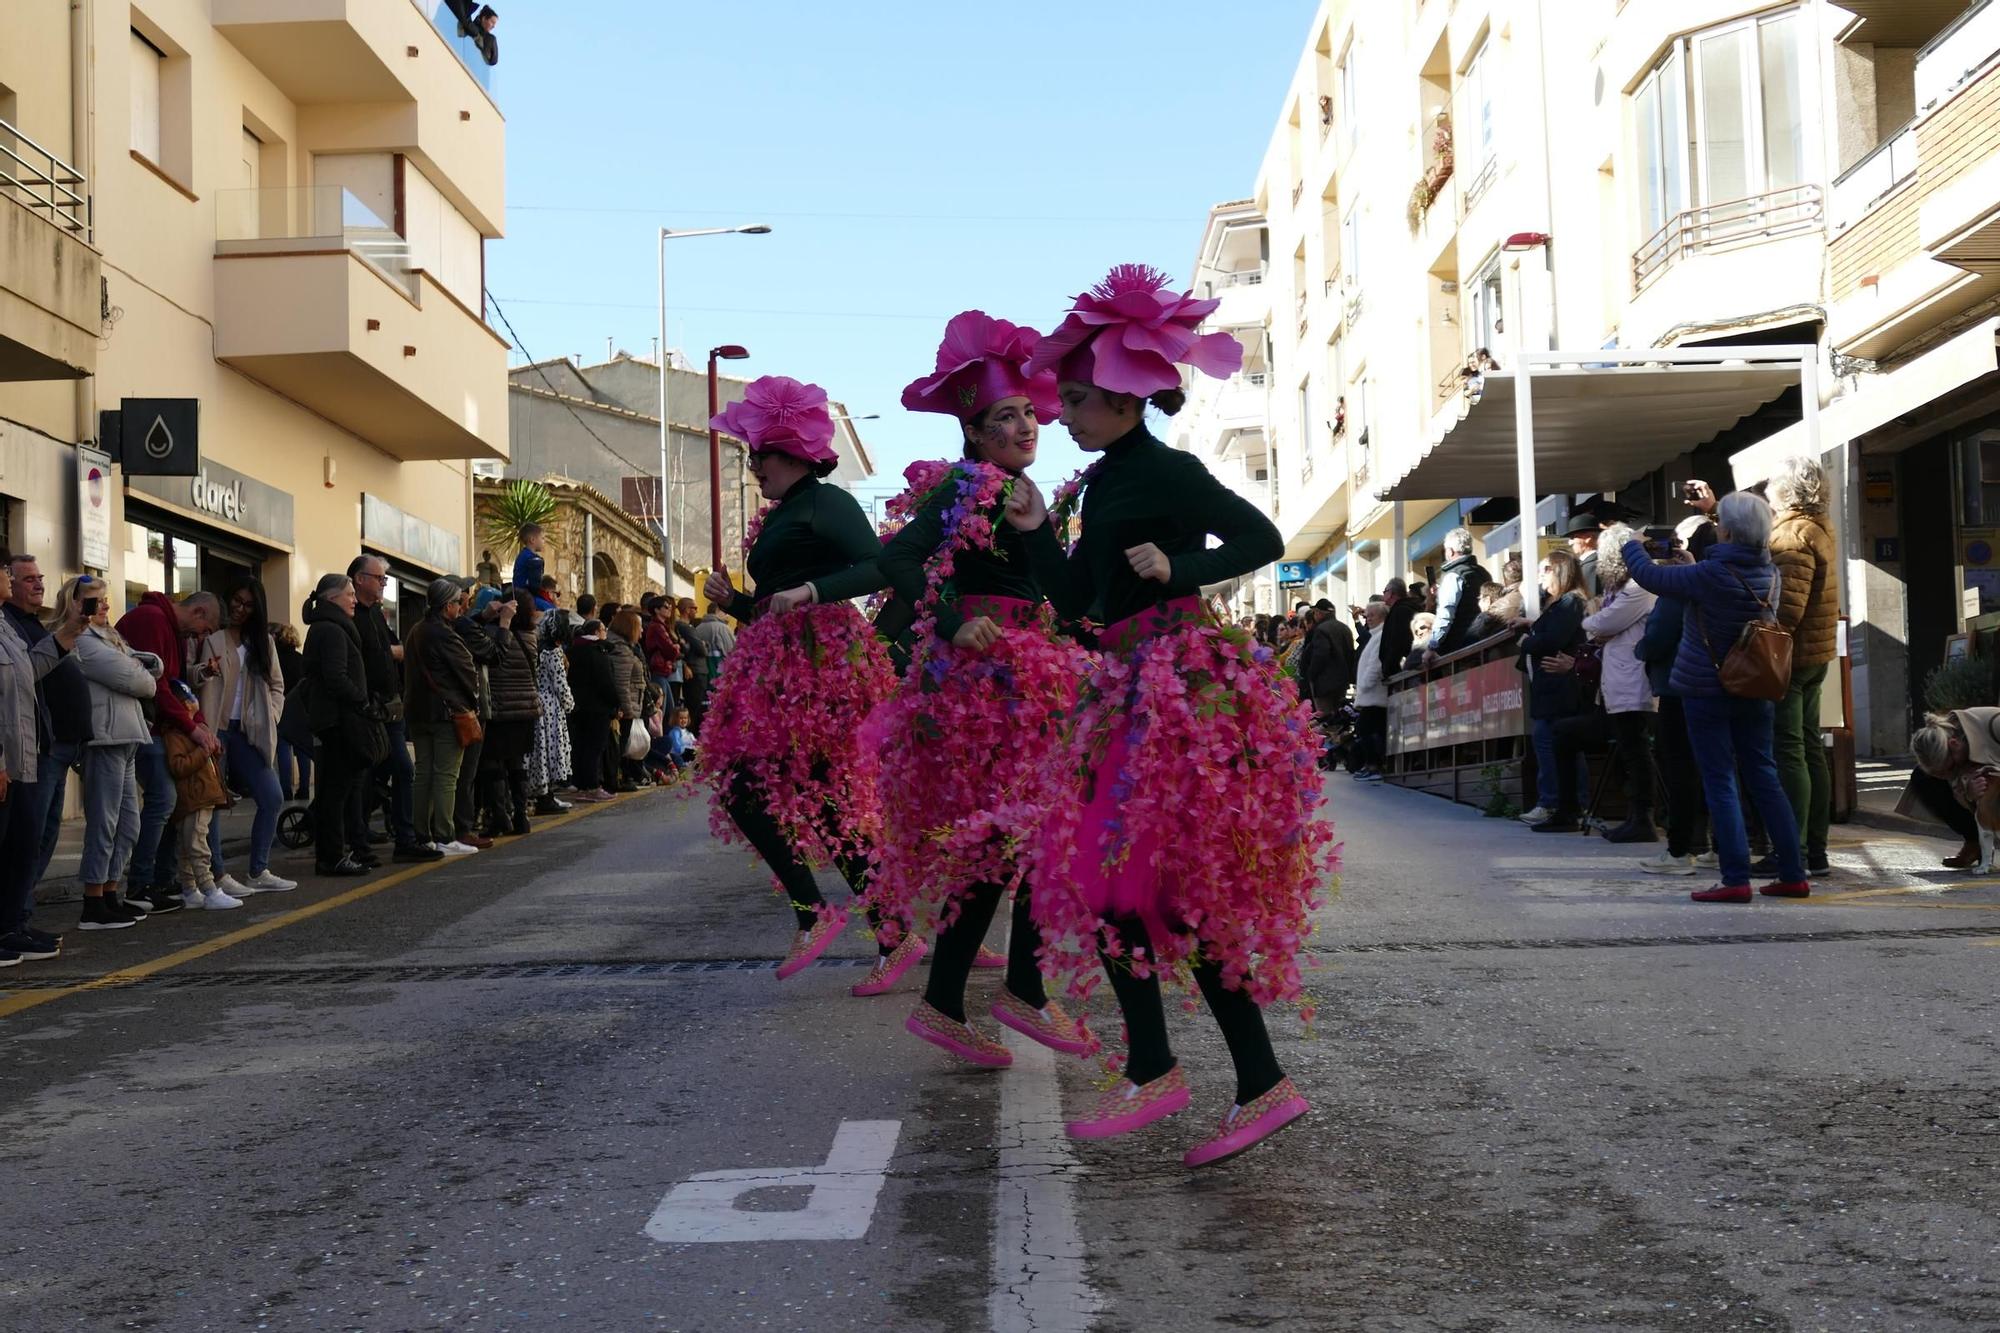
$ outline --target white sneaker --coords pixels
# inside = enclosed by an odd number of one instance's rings
[[[1676,856],[1662,849],[1659,855],[1639,862],[1637,868],[1644,873],[1659,875],[1691,876],[1697,873],[1693,856]]]
[[[214,883],[217,889],[229,895],[236,896],[248,896],[255,893],[255,889],[247,887],[232,876],[225,873]]]
[[[458,841],[454,840],[447,843],[437,845],[440,852],[449,857],[476,854],[479,849]]]
[[[180,897],[184,909],[191,910],[198,910],[204,907],[204,895],[197,889],[189,888],[182,891]]]
[[[229,910],[242,907],[243,903],[241,899],[230,894],[217,885],[208,889],[201,897],[200,906],[208,910]]]
[[[1530,825],[1542,823],[1553,817],[1553,811],[1539,805],[1519,816],[1520,822]]]
[[[268,869],[252,877],[242,888],[230,890],[239,894],[245,893],[268,892],[276,893],[288,892],[297,888],[296,882],[278,877]]]
[[[1719,869],[1719,854],[1712,852],[1695,854],[1691,863],[1696,867],[1702,869]]]

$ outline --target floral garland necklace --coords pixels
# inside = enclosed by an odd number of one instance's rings
[[[1071,525],[1080,506],[1083,491],[1096,477],[1107,460],[1100,458],[1075,474],[1056,488],[1048,508],[1050,520],[1058,541],[1066,551],[1073,548],[1074,540],[1071,535]]]

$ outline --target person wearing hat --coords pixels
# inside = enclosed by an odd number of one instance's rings
[[[1077,301],[1060,326],[1038,344],[1026,371],[1056,370],[1064,426],[1082,449],[1100,455],[1081,477],[1081,536],[1066,554],[1056,534],[1076,502],[1066,486],[1052,516],[1032,481],[1021,477],[1007,502],[1007,521],[1024,531],[1035,578],[1059,614],[1097,620],[1102,658],[1086,684],[1059,761],[1065,782],[1037,843],[1033,905],[1051,972],[1086,972],[1101,962],[1124,1018],[1129,1043],[1121,1077],[1088,1113],[1066,1125],[1071,1137],[1095,1139],[1130,1133],[1188,1106],[1190,1090],[1167,1040],[1160,973],[1193,978],[1226,1040],[1235,1069],[1234,1103],[1215,1132],[1182,1157],[1190,1168],[1219,1162],[1262,1142],[1310,1109],[1274,1055],[1260,1006],[1301,996],[1300,957],[1317,893],[1332,872],[1331,825],[1315,818],[1322,790],[1311,715],[1248,634],[1212,622],[1199,599],[1199,588],[1258,570],[1282,556],[1282,538],[1268,517],[1217,481],[1193,454],[1164,446],[1144,425],[1146,405],[1171,415],[1182,407],[1181,365],[1220,377],[1240,368],[1243,349],[1230,334],[1199,332],[1220,302],[1176,293],[1164,272],[1123,264]]]
[[[1581,569],[1584,587],[1588,597],[1594,600],[1601,594],[1597,569],[1598,561],[1597,546],[1602,525],[1595,512],[1589,509],[1573,511],[1566,525],[1564,535]]]
[[[455,578],[437,578],[426,587],[427,612],[405,642],[405,717],[414,752],[413,819],[418,840],[448,855],[468,855],[479,849],[457,841],[454,819],[457,785],[465,754],[458,717],[477,716],[479,670],[465,641],[453,627],[465,610],[465,587]]]
[[[710,699],[698,763],[712,793],[711,828],[721,839],[747,841],[765,861],[792,905],[797,930],[777,977],[786,980],[819,957],[848,921],[846,910],[826,902],[814,880],[814,866],[835,864],[857,896],[864,892],[876,818],[872,796],[860,773],[861,723],[895,688],[886,650],[848,599],[881,589],[879,536],[850,493],[825,481],[839,463],[825,389],[786,377],[765,375],[710,423],[748,445],[750,467],[767,502],[748,534],[746,564],[756,592],[738,591],[725,569],[708,575],[704,596],[747,626],[737,640],[735,663]],[[877,953],[887,956],[895,947],[881,931]]]
[[[972,1064],[1005,1068],[1014,1058],[1004,1044],[970,1024],[965,985],[1001,900],[1014,891],[1005,981],[989,1012],[995,1020],[1061,1053],[1083,1055],[1088,1041],[1045,988],[1037,957],[1042,942],[1031,916],[1026,850],[1056,795],[1039,738],[1053,733],[1073,704],[1089,660],[1078,644],[1055,633],[1018,529],[1002,520],[1004,498],[1036,457],[1040,423],[1059,414],[1053,373],[1027,374],[1023,367],[1039,339],[1037,331],[970,310],[948,322],[933,374],[912,382],[901,395],[905,409],[947,415],[958,423],[961,459],[912,465],[905,473],[912,487],[897,509],[911,517],[881,551],[880,569],[899,599],[915,610],[911,666],[894,697],[870,722],[882,739],[879,753],[883,832],[871,899],[889,919],[934,921],[940,926],[925,996],[906,1021],[906,1030]],[[1026,743],[995,743],[1011,735]]]

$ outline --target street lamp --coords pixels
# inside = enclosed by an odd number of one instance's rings
[[[667,334],[666,278],[665,267],[667,239],[733,234],[762,235],[772,232],[772,228],[765,224],[748,224],[740,226],[678,230],[661,227],[658,234],[659,322],[660,351],[659,367],[660,524],[664,590],[671,596],[673,592],[673,556],[668,494],[669,484],[668,364],[670,354]]]
[[[708,355],[707,376],[709,427],[710,496],[711,518],[712,556],[711,571],[717,571],[725,569],[721,509],[721,470],[719,433],[713,423],[719,410],[717,370],[719,359],[741,360],[749,356],[748,350],[740,345],[730,344],[711,348]]]

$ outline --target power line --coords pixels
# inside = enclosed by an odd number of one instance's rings
[[[950,318],[942,314],[871,311],[853,311],[691,306],[678,304],[673,308],[679,312],[761,315],[814,318],[861,318],[903,320],[940,321]],[[606,302],[544,298],[511,298],[516,304],[562,307],[641,310],[655,311],[658,307],[653,304]]]
[[[569,400],[569,395],[563,394],[549,377],[543,364],[532,355],[489,289],[485,291],[486,300],[500,320],[517,347],[550,391],[591,438],[602,448],[634,471],[640,477],[651,475],[646,468],[639,465],[612,446],[597,433]],[[662,515],[658,517],[664,527],[663,513],[666,502],[666,479],[661,476]],[[648,517],[643,503],[644,489],[640,488],[642,520]]]

